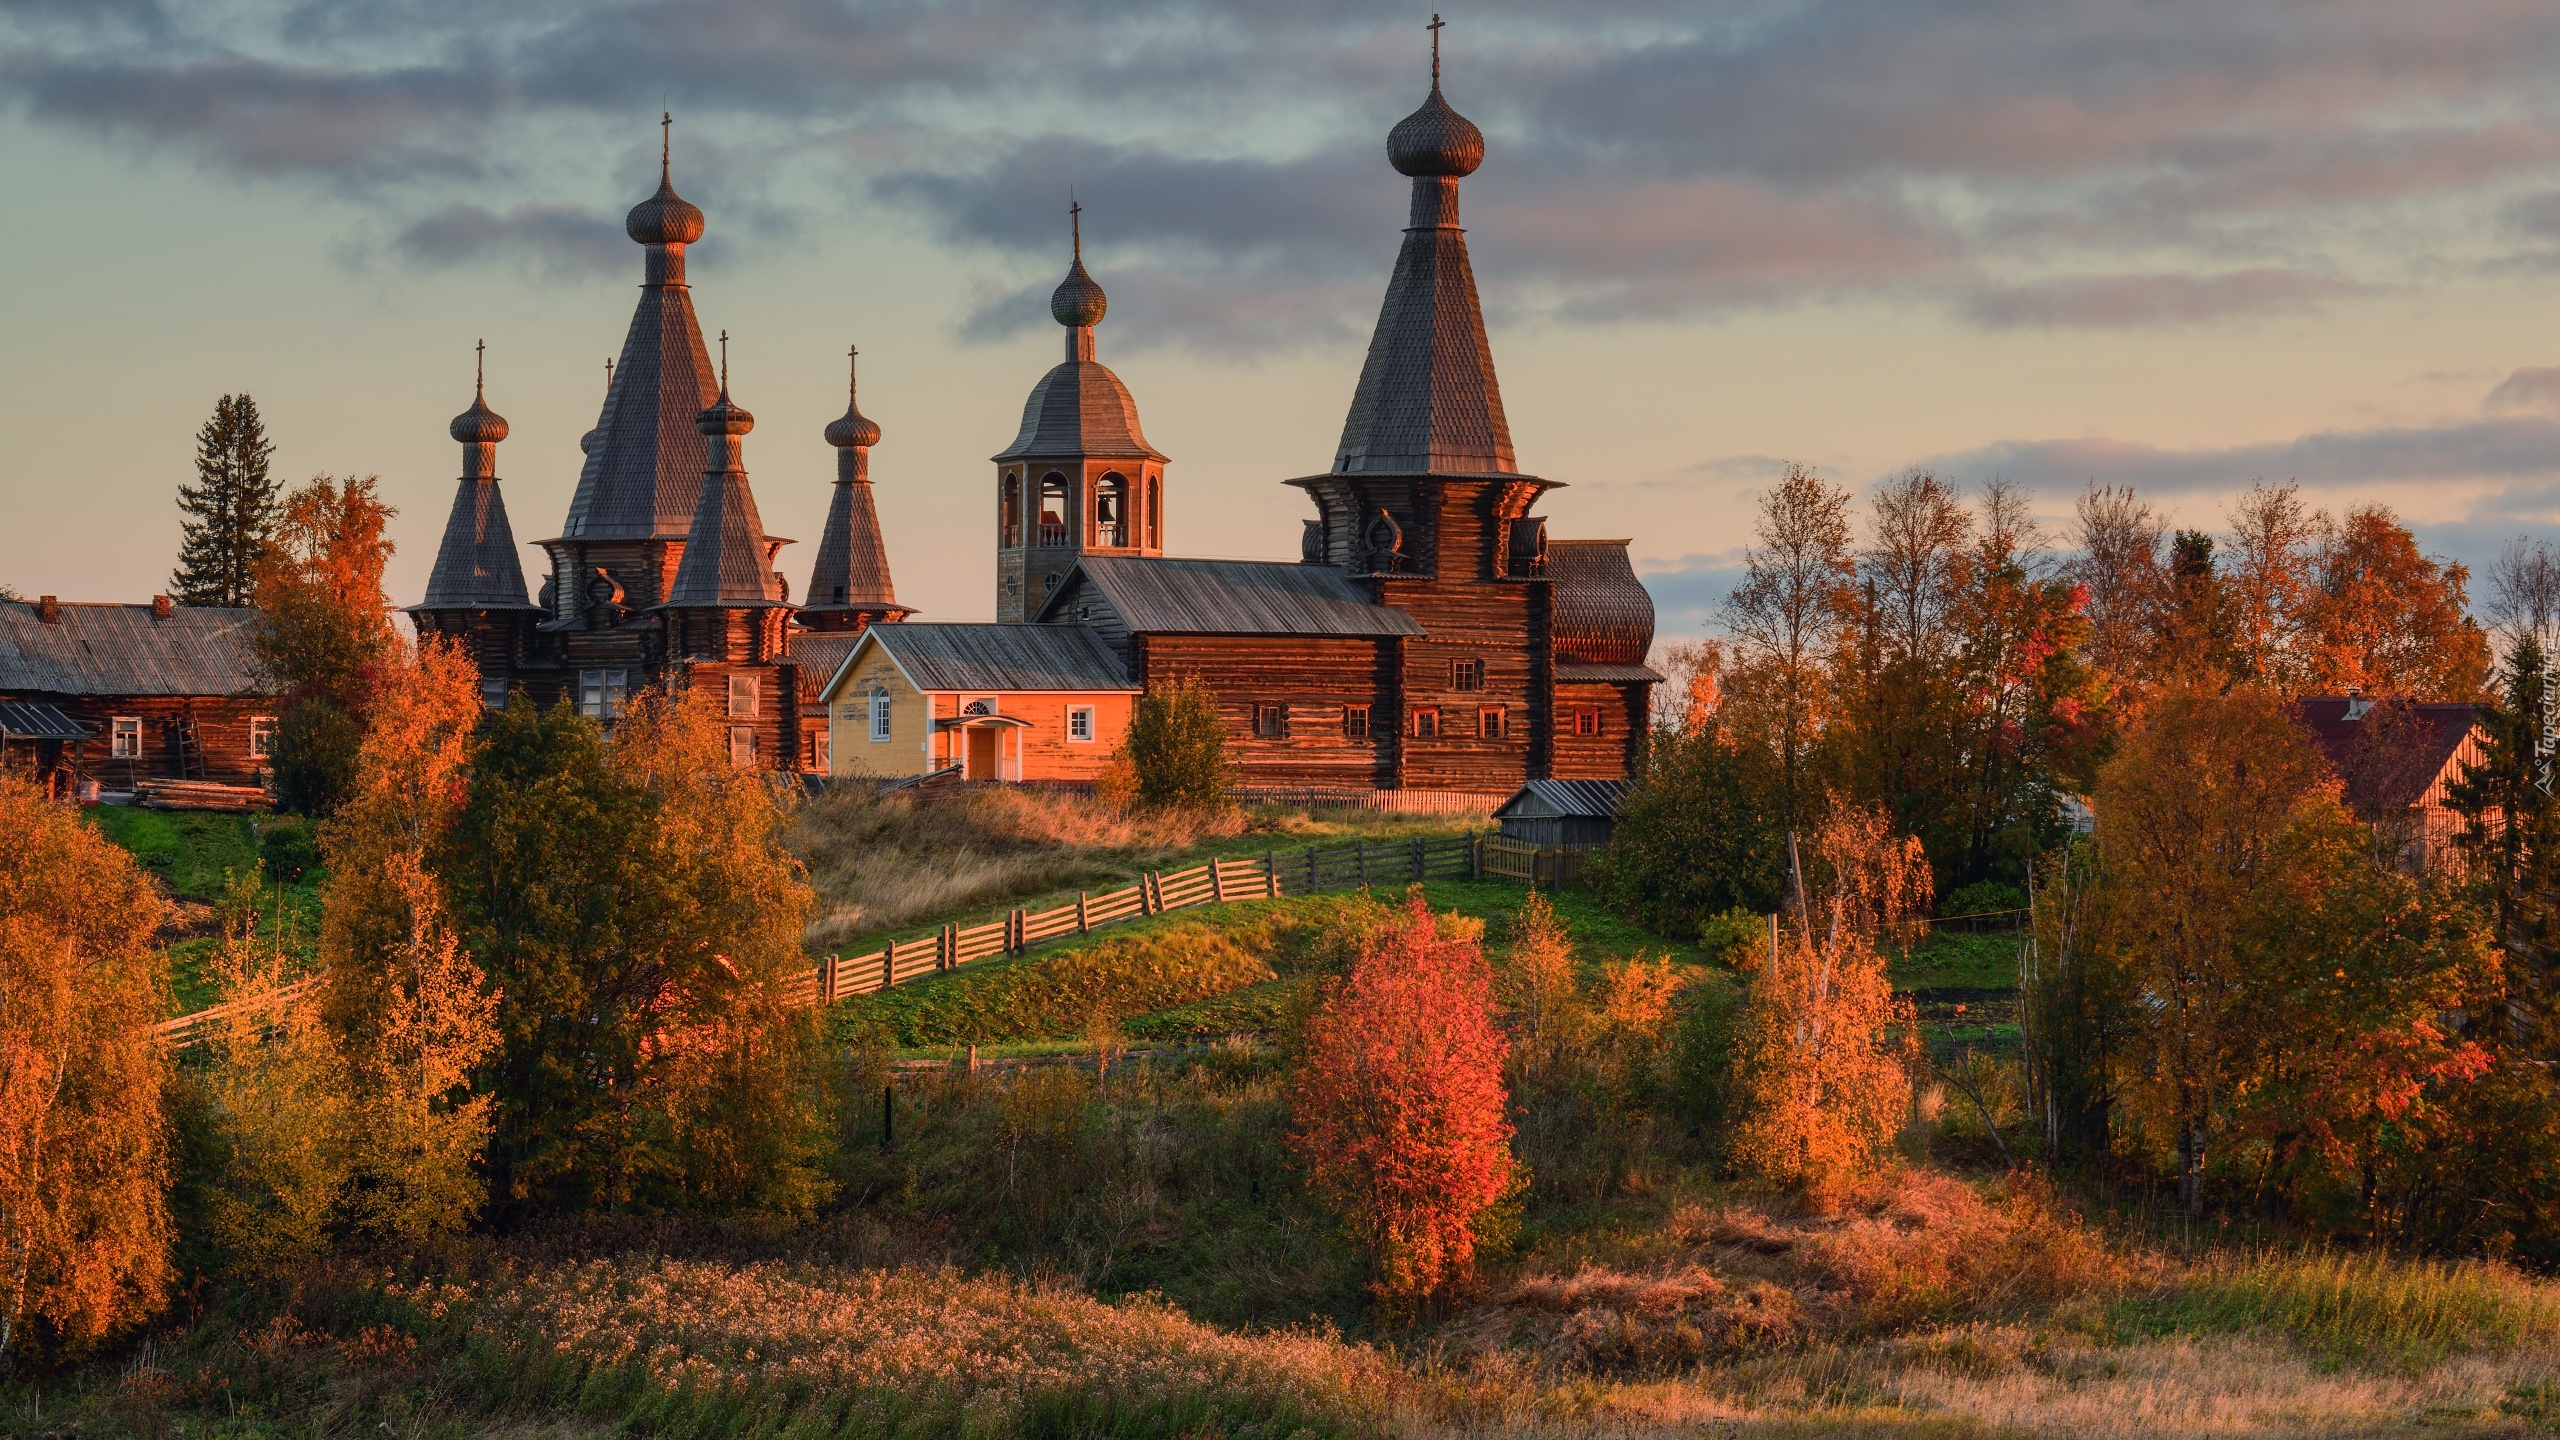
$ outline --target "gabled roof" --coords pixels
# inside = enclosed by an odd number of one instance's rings
[[[256,691],[247,640],[254,609],[174,606],[165,619],[155,619],[151,605],[62,602],[57,624],[44,624],[34,603],[0,602],[0,692],[108,696],[228,696]]]
[[[1078,574],[1091,584],[1132,633],[1280,634],[1317,637],[1423,635],[1424,628],[1403,610],[1376,604],[1334,567],[1286,562],[1085,555],[1037,615],[1041,621],[1057,618]]]
[[[793,632],[790,641],[790,658],[798,667],[798,689],[803,703],[815,703],[824,688],[859,644],[862,632],[832,631],[828,632]]]
[[[2450,773],[2477,724],[2476,707],[2462,702],[2411,703],[2354,696],[2301,696],[2291,705],[2297,723],[2309,732],[2316,748],[2347,786],[2350,804],[2395,807],[2417,804],[2455,776]]]
[[[1050,369],[1035,386],[1027,399],[1019,432],[1011,444],[992,458],[998,463],[1028,457],[1148,458],[1161,462],[1168,458],[1153,449],[1144,438],[1134,400],[1124,383],[1108,368],[1093,360],[1068,360]]]
[[[869,627],[838,667],[823,693],[832,698],[863,655],[875,646],[887,652],[914,688],[929,692],[977,691],[994,693],[1032,691],[1138,692],[1114,651],[1095,633],[1081,627],[1060,625],[903,622]]]
[[[1615,818],[1634,784],[1627,780],[1548,780],[1529,780],[1493,813],[1493,818]]]
[[[459,484],[423,599],[415,609],[533,609],[497,478],[466,475]]]
[[[1638,579],[1627,554],[1628,540],[1549,540],[1546,570],[1554,591],[1553,633],[1558,656],[1591,665],[1626,666],[1641,665],[1650,649],[1655,627],[1655,609],[1649,593]]]

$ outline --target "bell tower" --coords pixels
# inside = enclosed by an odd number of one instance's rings
[[[1037,382],[1027,401],[1019,433],[1006,449],[992,457],[997,467],[997,620],[1004,623],[1026,623],[1083,553],[1161,556],[1164,542],[1163,475],[1167,457],[1150,447],[1143,435],[1133,397],[1115,373],[1095,360],[1094,330],[1107,311],[1107,296],[1081,263],[1080,205],[1071,205],[1072,266],[1050,299],[1052,317],[1067,330],[1064,359]]]

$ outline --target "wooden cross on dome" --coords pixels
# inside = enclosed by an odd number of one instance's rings
[[[1440,82],[1440,31],[1444,28],[1446,23],[1436,11],[1427,28],[1431,33],[1432,53],[1432,79],[1435,90]]]

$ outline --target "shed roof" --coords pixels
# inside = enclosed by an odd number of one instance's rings
[[[870,627],[838,667],[825,692],[832,697],[866,648],[874,644],[889,653],[907,679],[922,691],[1022,692],[1026,691],[1137,692],[1117,654],[1093,630],[1065,625],[904,622]]]
[[[1494,811],[1494,818],[1615,818],[1634,784],[1627,780],[1547,780],[1530,780]]]
[[[59,624],[44,624],[34,603],[0,601],[0,692],[112,696],[226,696],[256,691],[247,642],[253,609],[174,606],[166,618],[155,618],[151,605],[62,602],[58,606]]]
[[[1133,633],[1276,634],[1307,636],[1376,636],[1423,635],[1424,628],[1403,610],[1376,604],[1335,567],[1284,562],[1125,556],[1085,556],[1076,567]],[[1039,619],[1050,619],[1074,585],[1072,574],[1041,610]]]
[[[0,702],[0,739],[77,741],[92,738],[92,731],[53,705],[21,702]]]

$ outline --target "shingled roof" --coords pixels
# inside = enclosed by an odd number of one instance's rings
[[[784,604],[772,566],[773,540],[764,530],[742,461],[743,436],[752,428],[753,417],[731,402],[724,389],[712,406],[700,412],[696,422],[709,447],[705,470],[696,482],[696,503],[683,552],[666,600],[660,607],[758,607]]]
[[[422,602],[411,609],[532,609],[518,551],[496,477],[466,476],[460,481]]]
[[[684,536],[696,510],[707,448],[694,420],[718,393],[709,355],[683,279],[682,243],[643,244],[650,253],[644,272],[644,284],[561,535],[563,539],[623,539]]]
[[[35,604],[0,601],[0,693],[114,696],[224,696],[254,692],[257,687],[247,643],[248,627],[256,612],[247,608],[173,607],[165,618],[156,618],[151,605],[60,602],[57,624],[44,623]]]
[[[1570,659],[1590,666],[1641,667],[1650,649],[1655,629],[1655,611],[1651,597],[1633,570],[1627,551],[1628,540],[1549,540],[1546,571],[1553,584],[1554,608],[1553,631],[1559,660]]]
[[[1453,157],[1464,162],[1423,164],[1397,150],[1391,138],[1390,157],[1414,179],[1410,218],[1336,455],[1337,472],[1516,473],[1517,467],[1464,236],[1458,224],[1458,183],[1481,155]],[[1399,137],[1437,106],[1469,134],[1474,128],[1445,108],[1436,85],[1425,110],[1398,127]]]
[[[1037,619],[1057,617],[1081,574],[1132,633],[1282,634],[1304,636],[1384,636],[1425,634],[1424,628],[1405,611],[1376,604],[1334,567],[1285,562],[1087,555],[1043,607]]]
[[[1019,432],[1012,443],[992,458],[998,462],[1030,457],[1079,457],[1167,459],[1144,438],[1134,399],[1115,373],[1095,360],[1067,360],[1052,368],[1034,387],[1026,403]]]
[[[1064,625],[907,622],[873,627],[863,632],[863,641],[886,649],[909,680],[921,690],[938,692],[1095,691],[1137,692],[1117,654],[1090,629]],[[837,671],[840,677],[854,657],[850,653]]]

